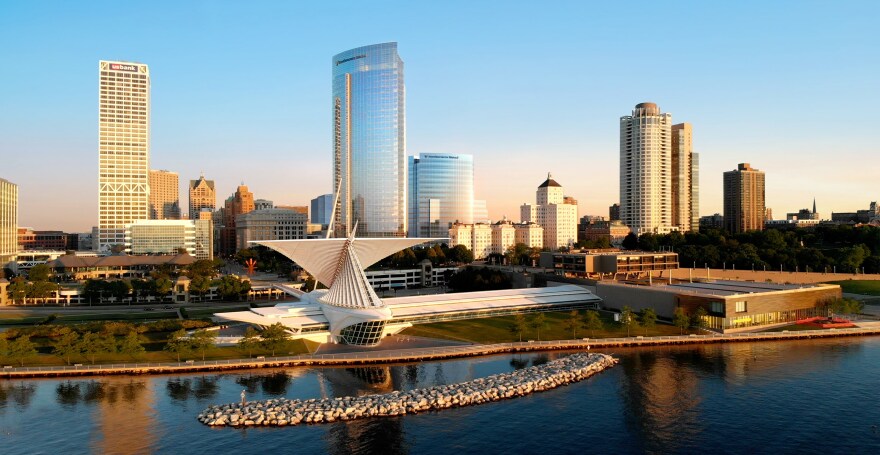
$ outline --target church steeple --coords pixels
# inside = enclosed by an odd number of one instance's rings
[[[814,214],[818,213],[817,212],[816,204],[816,200],[814,196],[814,198],[812,212]]]

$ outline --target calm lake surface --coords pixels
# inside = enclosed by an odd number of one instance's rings
[[[236,429],[203,427],[195,416],[209,405],[238,401],[243,388],[251,400],[275,397],[307,398],[388,392],[467,380],[543,362],[566,353],[509,355],[372,368],[293,368],[213,374],[0,381],[0,450],[3,454],[154,453],[364,453],[776,453],[880,453],[880,337],[790,342],[742,343],[680,347],[607,350],[621,358],[621,364],[581,383],[517,399],[477,406],[402,417],[279,428]]]

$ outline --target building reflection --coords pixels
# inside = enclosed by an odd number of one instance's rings
[[[239,377],[235,380],[236,384],[243,386],[249,395],[255,394],[259,390],[266,395],[273,396],[281,396],[286,394],[292,381],[291,377],[286,371],[279,371],[271,374],[262,374],[244,375]]]
[[[148,453],[157,437],[154,433],[156,426],[155,394],[143,379],[107,377],[99,380],[81,381],[65,381],[58,384],[55,391],[55,401],[65,408],[84,404],[94,406],[96,430],[91,436],[91,445],[94,453],[128,454],[133,453]]]

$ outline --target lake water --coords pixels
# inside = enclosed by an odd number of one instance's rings
[[[565,353],[509,355],[371,368],[294,368],[211,374],[0,381],[0,454],[152,453],[380,453],[698,453],[880,453],[880,337],[789,342],[743,343],[661,348],[618,349],[611,351],[621,359],[621,364],[581,383],[513,400],[418,415],[294,427],[240,429],[203,427],[195,416],[209,405],[238,401],[243,388],[251,400],[277,397],[306,398],[386,392],[468,380],[545,361]]]

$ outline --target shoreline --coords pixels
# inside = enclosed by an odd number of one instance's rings
[[[134,363],[99,365],[43,367],[17,367],[0,369],[0,379],[125,375],[152,375],[186,373],[311,366],[351,366],[418,362],[524,352],[651,346],[797,340],[880,335],[880,327],[777,332],[644,337],[542,341],[533,341],[478,345],[453,346],[432,348],[418,348],[402,350],[374,351],[341,354],[305,355],[265,358],[161,363]]]

